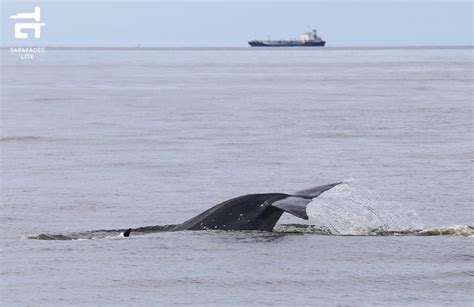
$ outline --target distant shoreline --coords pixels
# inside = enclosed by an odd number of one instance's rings
[[[310,47],[287,47],[271,48],[233,47],[185,47],[148,47],[126,46],[119,46],[115,47],[111,46],[4,46],[0,47],[1,50],[8,50],[11,48],[36,48],[41,47],[50,50],[135,50],[139,51],[148,50],[320,50],[386,50],[409,49],[419,50],[422,49],[474,49],[474,45],[456,45],[454,46],[334,46],[314,48]]]

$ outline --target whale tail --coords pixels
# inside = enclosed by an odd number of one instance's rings
[[[326,191],[340,184],[341,182],[329,184],[299,191],[291,194],[287,197],[280,200],[271,203],[271,206],[278,208],[284,211],[303,219],[307,220],[309,219],[306,210],[307,206],[312,200],[320,195]]]
[[[341,183],[334,183],[295,192],[291,194],[281,193],[250,194],[237,197],[223,202],[180,224],[171,229],[172,231],[191,230],[203,230],[207,229],[220,230],[250,230],[271,231],[283,213],[287,212],[300,218],[308,220],[308,216],[306,212],[306,208],[309,203],[324,192]]]
[[[292,196],[296,196],[305,198],[309,198],[313,199],[317,197],[323,193],[324,192],[342,183],[343,182],[336,182],[338,183],[334,183],[315,187],[308,189],[298,191],[292,194]]]

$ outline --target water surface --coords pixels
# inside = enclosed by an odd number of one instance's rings
[[[6,305],[150,305],[155,304],[257,305],[412,305],[429,304],[470,305],[473,301],[473,200],[472,49],[249,49],[50,50],[33,61],[23,61],[2,49],[2,97],[2,232],[1,301]],[[222,201],[242,194],[264,192],[288,192],[346,179],[342,186],[326,193],[308,207],[310,218],[307,222],[285,215],[274,233],[248,232],[156,232],[122,238],[121,229],[179,223]],[[60,235],[72,240],[29,240],[40,235]]]

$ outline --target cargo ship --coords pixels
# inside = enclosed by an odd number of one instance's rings
[[[267,41],[259,40],[253,40],[248,42],[251,47],[321,47],[325,46],[326,42],[319,37],[315,29],[310,32],[306,32],[301,35],[299,40],[265,40]]]

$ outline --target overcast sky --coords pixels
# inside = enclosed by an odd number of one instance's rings
[[[221,1],[111,1],[107,0],[87,1],[58,1],[0,0],[2,4],[1,16],[2,22],[1,36],[3,45],[80,46],[129,46],[160,47],[188,46],[195,47],[231,47],[247,46],[247,41],[253,39],[267,39],[296,38],[309,27],[318,29],[319,33],[327,42],[327,46],[404,46],[473,45],[473,6],[470,0],[459,1],[455,0],[436,1],[422,0],[402,1],[398,0],[360,1],[341,0],[325,1]],[[25,40],[16,40],[14,34],[14,21],[8,17],[20,12],[32,12],[36,3],[41,7],[41,21],[47,24],[42,29],[40,39],[29,38]]]

